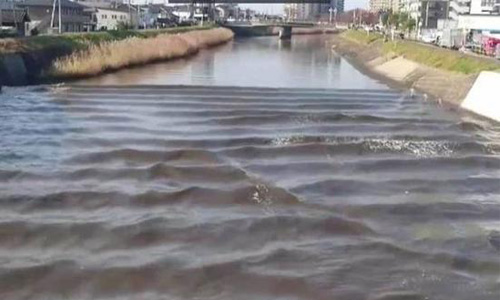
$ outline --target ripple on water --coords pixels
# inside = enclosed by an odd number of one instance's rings
[[[498,231],[500,211],[498,176],[500,163],[494,125],[460,117],[392,90],[369,90],[281,89],[186,86],[126,87],[71,87],[50,91],[25,91],[15,98],[9,89],[1,95],[0,150],[0,299],[301,299],[412,299],[495,300],[499,298],[500,242]]]

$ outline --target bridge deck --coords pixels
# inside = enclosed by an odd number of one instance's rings
[[[207,4],[214,3],[227,3],[234,4],[232,3],[245,4],[273,4],[294,3],[313,3],[326,4],[330,4],[330,0],[236,0],[238,1],[230,0],[219,0],[215,1],[211,0],[198,0],[194,1],[190,0],[169,0],[169,3],[174,4],[180,4],[203,3],[209,3]]]

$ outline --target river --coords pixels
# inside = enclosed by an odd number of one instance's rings
[[[0,299],[287,299],[409,299],[498,300],[500,296],[500,125],[447,109],[417,94],[392,88],[366,76],[328,48],[328,36],[293,36],[291,43],[272,37],[244,39],[203,51],[191,58],[130,69],[56,87],[6,88],[0,98]]]

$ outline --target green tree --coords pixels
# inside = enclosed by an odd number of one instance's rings
[[[390,13],[388,12],[384,12],[381,17],[381,21],[385,28],[386,27],[390,24],[388,22],[389,20],[389,15]]]
[[[393,26],[397,28],[398,28],[398,24],[399,16],[397,13],[392,13],[392,11],[389,15],[388,21],[388,25]]]
[[[409,17],[409,15],[408,14],[403,12],[398,15],[398,27],[404,30],[406,30],[406,27],[408,23]]]
[[[407,25],[407,29],[410,33],[411,32],[416,28],[416,20],[412,18],[409,18]]]

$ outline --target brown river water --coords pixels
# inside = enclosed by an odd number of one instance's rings
[[[362,74],[326,47],[327,36],[294,36],[291,42],[279,42],[276,37],[245,39],[204,51],[188,59],[130,69],[60,87],[6,88],[0,99],[0,299],[288,299],[405,300],[409,299],[500,300],[500,125],[455,111],[451,111],[404,90],[395,90]]]

